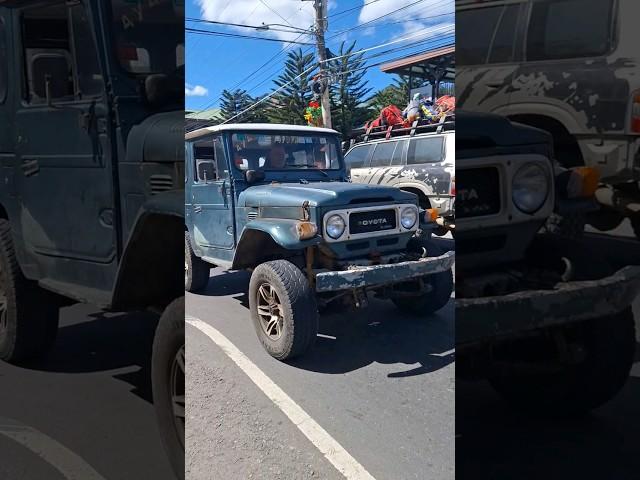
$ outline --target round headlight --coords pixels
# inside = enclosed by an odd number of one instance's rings
[[[512,181],[512,199],[516,207],[523,212],[530,214],[534,213],[542,207],[549,193],[549,179],[547,174],[543,168],[537,164],[529,163],[522,166],[516,173]]]
[[[336,214],[329,217],[327,220],[325,228],[326,232],[330,237],[334,239],[338,239],[344,233],[346,226],[345,222],[342,216]]]
[[[418,210],[414,207],[405,207],[401,212],[401,216],[400,220],[402,225],[405,229],[409,229],[414,226],[418,218]]]

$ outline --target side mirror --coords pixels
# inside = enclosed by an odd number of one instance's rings
[[[65,55],[56,53],[43,53],[34,55],[31,60],[31,80],[32,78],[31,90],[32,94],[41,99],[46,100],[47,104],[51,105],[53,100],[66,97],[73,95],[73,88],[70,80],[71,68],[70,62]]]
[[[250,184],[256,183],[265,179],[265,175],[264,171],[260,170],[247,170],[245,173],[245,177],[246,181]]]

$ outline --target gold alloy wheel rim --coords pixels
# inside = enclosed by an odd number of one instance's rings
[[[259,286],[257,293],[257,311],[263,331],[270,340],[277,341],[282,335],[284,325],[283,308],[278,296],[273,286],[268,283],[264,283]]]

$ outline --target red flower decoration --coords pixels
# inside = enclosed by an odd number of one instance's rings
[[[319,108],[320,106],[318,102],[316,101],[311,101],[310,100],[309,107],[315,108]]]

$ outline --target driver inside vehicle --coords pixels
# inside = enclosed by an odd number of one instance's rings
[[[285,149],[283,145],[279,143],[275,143],[271,148],[268,155],[268,160],[265,167],[269,169],[280,169],[285,168],[286,164],[286,153]]]

